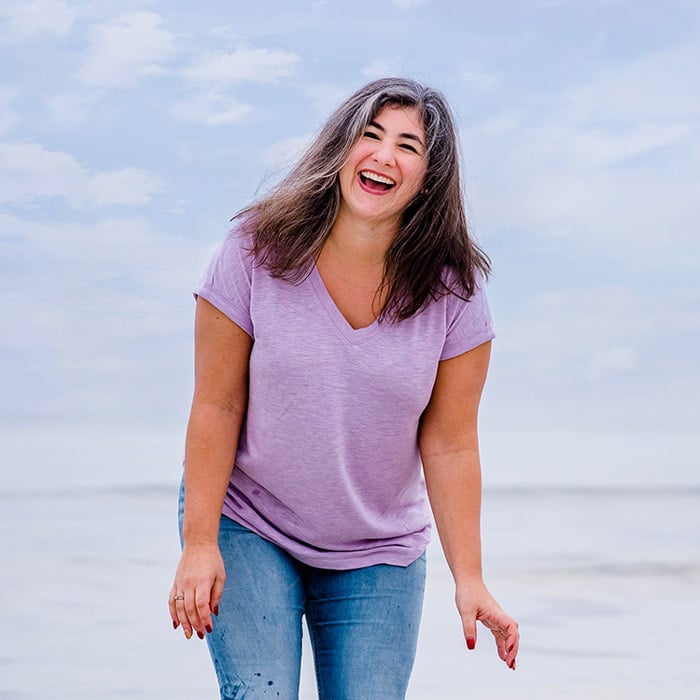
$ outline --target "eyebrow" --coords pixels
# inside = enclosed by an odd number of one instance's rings
[[[416,135],[409,132],[399,134],[399,137],[402,138],[415,141],[421,145],[425,149],[425,145],[421,139]],[[377,122],[373,120],[371,120],[368,125],[373,127],[382,132],[385,133],[384,127]]]

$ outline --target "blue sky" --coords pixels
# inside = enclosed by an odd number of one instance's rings
[[[454,2],[395,0],[381,3],[313,1],[205,2],[126,0],[0,0],[0,269],[4,285],[0,334],[0,446],[23,474],[38,459],[56,459],[56,437],[68,441],[56,467],[84,465],[97,453],[116,464],[126,458],[155,479],[164,459],[179,451],[192,385],[192,288],[235,212],[276,179],[338,101],[370,78],[394,74],[415,77],[444,91],[458,116],[464,157],[464,178],[473,232],[494,260],[489,293],[498,332],[482,417],[485,453],[501,481],[697,482],[700,309],[698,222],[700,218],[700,7],[695,1],[626,1]],[[155,447],[133,448],[135,436],[169,436]]]

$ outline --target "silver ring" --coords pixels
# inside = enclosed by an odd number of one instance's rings
[[[175,601],[182,600],[183,600],[184,602],[185,598],[184,596],[175,596],[173,600]]]

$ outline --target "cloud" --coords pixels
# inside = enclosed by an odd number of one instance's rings
[[[288,52],[265,49],[240,49],[229,53],[221,51],[206,53],[199,58],[188,68],[184,71],[184,75],[192,81],[221,85],[229,85],[245,81],[251,82],[270,83],[293,74],[300,62],[300,57],[296,54]]]
[[[607,378],[614,373],[648,373],[652,369],[648,359],[667,346],[667,338],[686,339],[700,335],[700,318],[694,310],[700,301],[700,292],[687,290],[637,291],[631,285],[621,285],[565,289],[533,295],[511,321],[500,324],[500,339],[506,344],[514,379],[528,373],[563,387]],[[653,369],[655,374],[672,374],[676,368],[668,366]],[[679,347],[680,353],[691,353],[690,347]]]
[[[310,134],[305,136],[293,137],[277,142],[264,149],[262,155],[264,164],[278,171],[287,169],[293,165],[301,156],[310,145],[313,137]]]
[[[463,131],[468,175],[475,174],[469,185],[480,227],[493,231],[519,231],[575,250],[620,260],[628,268],[640,270],[669,269],[690,270],[700,262],[700,239],[695,235],[700,214],[700,173],[697,168],[700,140],[697,118],[700,114],[700,78],[684,83],[689,68],[682,61],[700,61],[700,53],[694,45],[653,54],[600,76],[590,84],[556,94],[547,99],[518,100],[518,109],[495,115]]]
[[[581,121],[607,119],[635,122],[660,119],[683,120],[700,115],[700,73],[697,69],[700,59],[700,43],[695,42],[652,52],[616,69],[611,69],[600,74],[595,82],[571,91],[567,98],[568,108],[572,118]]]
[[[130,84],[148,76],[160,75],[165,71],[164,64],[173,57],[176,51],[176,35],[163,27],[162,17],[155,13],[143,11],[121,16],[106,23],[91,27],[88,55],[78,73],[78,78],[88,84],[98,86],[118,86]]]
[[[56,420],[124,420],[127,415],[137,420],[148,415],[151,422],[166,420],[185,406],[190,376],[192,301],[191,292],[210,252],[208,244],[154,228],[144,217],[99,218],[66,224],[59,217],[47,223],[0,214],[0,263],[5,290],[0,338],[5,366],[13,369],[3,377],[4,389],[0,398],[0,413],[7,420],[46,417]]]
[[[251,105],[243,103],[228,95],[216,90],[209,90],[195,96],[188,100],[177,103],[173,109],[174,116],[181,121],[197,123],[212,127],[217,126],[224,126],[241,120],[251,113],[253,109]]]
[[[49,114],[49,120],[51,124],[60,128],[66,128],[71,129],[86,123],[89,117],[90,108],[96,101],[98,96],[93,92],[81,94],[77,93],[66,92],[48,97],[46,101]]]
[[[16,112],[13,108],[13,103],[16,96],[16,91],[11,88],[0,87],[0,134],[5,133],[11,129],[18,121]]]
[[[479,68],[471,68],[462,72],[461,77],[472,87],[484,90],[492,90],[500,85],[503,79],[503,75],[495,72],[483,70]]]
[[[400,9],[408,9],[419,6],[424,4],[425,0],[391,0],[392,4]]]
[[[388,76],[398,75],[401,71],[400,70],[401,61],[395,58],[381,58],[373,61],[361,70],[361,74],[369,80]]]
[[[621,372],[626,372],[634,370],[637,364],[636,352],[633,348],[613,346],[597,350],[591,359],[590,368],[591,376],[596,379],[604,378],[609,375]]]
[[[700,341],[700,292],[696,289],[637,289],[631,284],[593,286],[579,287],[528,295],[526,291],[519,309],[504,316],[496,311],[498,339],[495,344],[487,411],[498,416],[502,424],[520,427],[565,426],[576,429],[588,426],[606,429],[640,426],[692,429],[697,401],[689,387],[697,386],[698,374],[695,349]]]
[[[76,15],[65,0],[17,0],[13,2],[5,2],[0,7],[0,19],[4,19],[4,25],[0,30],[0,38],[7,41],[16,42],[32,39],[51,34],[61,37],[70,33]]]
[[[252,105],[240,101],[228,93],[231,87],[243,82],[272,83],[294,73],[300,61],[299,55],[291,53],[266,49],[240,49],[229,53],[221,51],[204,53],[183,71],[183,75],[194,85],[203,88],[200,93],[179,102],[174,107],[173,112],[176,118],[183,121],[199,123],[209,127],[226,125],[237,122],[249,115],[253,110]]]
[[[159,188],[159,182],[153,175],[134,168],[127,168],[99,173],[89,173],[71,155],[57,151],[50,151],[35,143],[20,142],[0,144],[0,203],[28,206],[44,198],[58,198],[66,200],[72,207],[78,208],[117,205],[133,206],[147,203]]]

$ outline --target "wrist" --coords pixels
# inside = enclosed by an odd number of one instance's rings
[[[474,571],[472,572],[461,572],[454,575],[454,579],[456,587],[466,587],[464,588],[479,586],[484,586],[484,579],[481,571]]]

